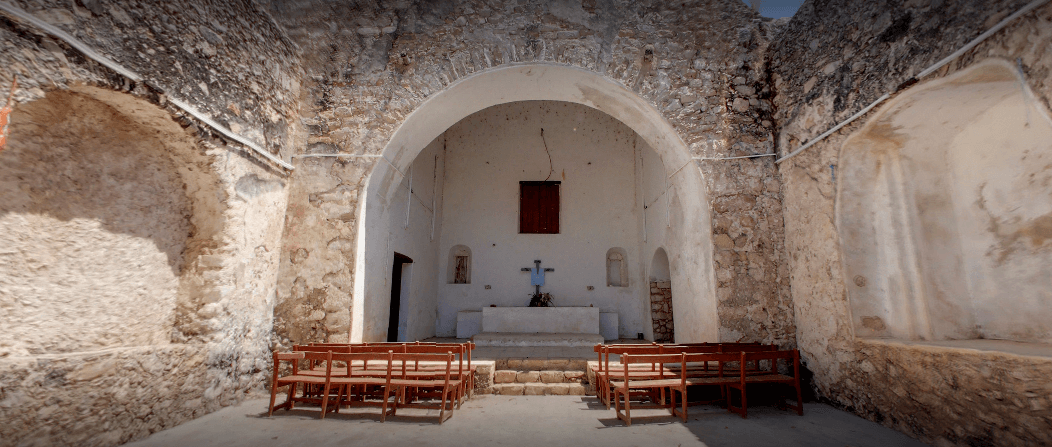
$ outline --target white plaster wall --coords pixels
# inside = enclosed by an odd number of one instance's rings
[[[888,106],[844,145],[838,219],[856,334],[860,336],[893,337],[930,340],[992,338],[1026,341],[1052,340],[1050,293],[1047,286],[1052,270],[1052,167],[1052,126],[1045,112],[1026,100],[1012,66],[998,62],[985,64],[905,97]],[[942,117],[936,125],[926,118],[933,116]]]
[[[1052,128],[1039,111],[1031,109],[1027,118],[1028,105],[1020,93],[993,105],[950,142],[951,150],[955,214],[963,253],[964,283],[970,289],[977,332],[987,338],[1051,342],[1052,338],[1052,251]]]
[[[386,211],[389,215],[389,245],[387,252],[386,288],[390,297],[392,273],[390,269],[395,251],[413,259],[412,267],[403,270],[403,284],[409,283],[408,296],[403,286],[404,301],[399,309],[406,328],[398,333],[410,341],[421,340],[435,335],[436,307],[438,300],[438,291],[435,286],[444,276],[439,275],[439,260],[444,258],[438,250],[440,237],[444,162],[443,137],[431,142],[413,163],[402,180]],[[385,337],[390,307],[382,314],[382,319],[373,322]],[[432,236],[432,206],[439,210],[434,222],[434,232]],[[409,185],[412,176],[412,201]],[[407,209],[409,213],[408,228],[406,218]]]
[[[630,128],[602,112],[578,104],[550,101],[530,101],[498,105],[468,117],[446,131],[447,159],[441,253],[446,254],[456,244],[470,247],[473,259],[471,284],[447,284],[448,256],[442,256],[438,335],[455,335],[457,311],[476,310],[494,304],[501,306],[526,306],[534,290],[523,267],[531,267],[534,259],[542,259],[542,267],[556,268],[547,274],[543,291],[554,294],[557,306],[594,306],[605,312],[619,312],[621,336],[642,332],[645,313],[641,294],[644,288],[639,249],[641,237],[641,206],[637,197],[636,136]],[[546,180],[552,167],[551,180],[560,180],[560,234],[518,234],[519,181]],[[612,247],[625,248],[630,269],[628,287],[606,286],[606,253]],[[551,165],[540,135],[541,128],[551,156]]]
[[[644,273],[642,278],[646,284],[645,298],[646,302],[643,332],[646,339],[654,340],[652,319],[649,303],[649,284],[654,256],[658,249],[663,249],[666,241],[668,225],[667,203],[669,199],[666,196],[667,173],[664,164],[658,154],[649,150],[643,150],[638,153],[641,178],[638,187],[640,199],[640,208],[646,206],[642,220],[644,235],[639,241],[642,256],[638,260]],[[675,301],[675,292],[672,297]],[[676,307],[674,303],[673,313]]]

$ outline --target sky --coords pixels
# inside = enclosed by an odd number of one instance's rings
[[[776,18],[789,17],[793,16],[804,0],[760,0],[760,13],[762,17]],[[743,0],[747,5],[751,5],[754,0]]]

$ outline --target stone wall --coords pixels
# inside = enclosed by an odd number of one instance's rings
[[[932,345],[858,338],[854,336],[834,218],[838,154],[846,139],[867,121],[864,117],[778,167],[783,184],[787,250],[791,266],[790,279],[798,331],[797,340],[808,368],[814,372],[814,383],[823,396],[862,415],[937,445],[1040,445],[1052,443],[1052,416],[1046,379],[1050,362],[1040,352],[1007,350],[1001,345]],[[898,86],[1024,5],[1026,1],[956,2],[920,1],[814,1],[806,3],[782,32],[769,53],[775,97],[779,152],[784,155],[862,108],[883,94],[896,91]],[[1047,50],[1052,42],[1052,6],[1048,5],[1018,20],[931,77],[940,78],[991,57],[1020,64],[1029,84],[1046,107],[1052,95],[1052,57]]]
[[[298,110],[298,70],[295,49],[268,15],[250,2],[197,2],[22,1],[13,3],[65,31],[147,79],[147,83],[134,83],[87,59],[66,44],[0,15],[0,85],[5,93],[14,75],[19,81],[8,146],[0,153],[0,226],[5,239],[0,244],[0,308],[5,315],[0,350],[0,445],[117,445],[237,402],[248,391],[261,389],[268,372],[278,254],[287,194],[285,173],[242,146],[221,139],[207,127],[172,106],[167,97],[177,97],[274,153],[289,153],[299,137]]]
[[[308,153],[381,154],[394,131],[421,103],[459,80],[488,69],[528,62],[556,63],[581,68],[615,81],[645,98],[676,130],[697,157],[761,154],[773,150],[770,92],[765,86],[767,71],[762,54],[776,28],[737,1],[641,2],[600,1],[486,2],[413,2],[366,4],[317,0],[308,2],[274,0],[268,8],[302,48],[310,98],[301,118],[310,132]],[[304,159],[293,176],[279,282],[279,302],[275,325],[283,343],[326,340],[343,341],[353,330],[344,318],[329,318],[359,299],[352,290],[359,204],[366,176],[373,168],[376,158]],[[781,191],[770,159],[700,162],[712,198],[713,237],[721,244],[714,258],[722,339],[794,344],[794,329],[782,240]],[[302,315],[319,314],[322,318],[304,322]]]
[[[672,294],[671,283],[667,281],[650,281],[650,308],[652,320],[654,339],[653,341],[660,343],[670,343],[674,341],[674,322],[672,318]]]

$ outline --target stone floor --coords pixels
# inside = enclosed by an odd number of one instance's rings
[[[626,426],[592,397],[572,396],[504,396],[482,395],[470,400],[441,426],[435,423],[437,414],[426,410],[406,409],[384,423],[379,423],[379,408],[353,408],[319,421],[317,408],[278,412],[272,419],[266,416],[267,400],[250,400],[154,435],[128,446],[246,446],[253,447],[299,445],[314,447],[337,446],[456,446],[465,445],[554,447],[563,445],[615,447],[622,446],[803,446],[858,447],[923,446],[920,442],[900,433],[823,404],[806,404],[804,417],[771,407],[750,408],[749,419],[743,419],[715,406],[694,406],[689,408],[690,420],[685,424],[661,410],[633,410],[633,426]]]

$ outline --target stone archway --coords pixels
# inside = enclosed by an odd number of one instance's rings
[[[660,112],[647,101],[618,83],[590,71],[563,65],[534,63],[510,65],[483,71],[462,79],[433,96],[414,110],[394,133],[382,153],[383,161],[375,165],[367,180],[359,211],[354,293],[351,312],[350,339],[354,341],[380,339],[384,328],[374,322],[385,321],[388,295],[386,285],[385,263],[374,262],[386,258],[387,238],[383,237],[390,220],[389,207],[410,165],[424,148],[443,132],[464,117],[494,105],[523,101],[550,100],[577,103],[602,111],[629,127],[655,151],[662,161],[658,172],[669,195],[668,200],[660,200],[667,208],[659,220],[666,225],[655,225],[648,238],[647,252],[660,245],[671,247],[669,255],[679,264],[674,283],[678,284],[676,308],[682,310],[683,323],[678,329],[682,341],[716,340],[718,331],[718,321],[713,268],[709,201],[701,172],[693,162],[687,146]]]

